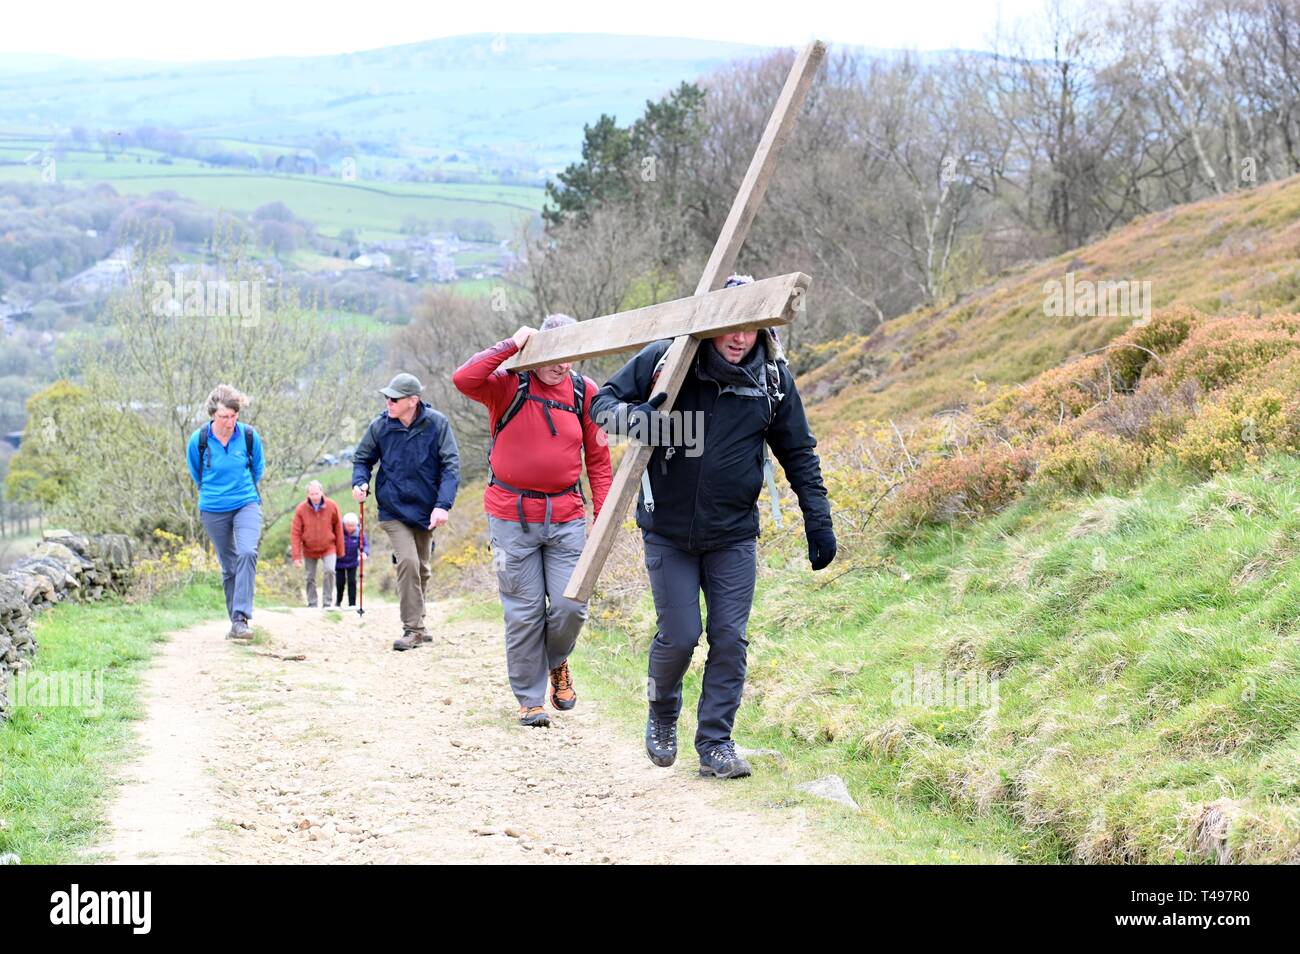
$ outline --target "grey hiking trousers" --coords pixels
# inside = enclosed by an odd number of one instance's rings
[[[563,593],[585,544],[585,519],[556,523],[530,525],[527,533],[518,522],[489,516],[491,544],[504,615],[507,668],[512,690],[521,706],[542,706],[547,695],[549,672],[567,661],[587,616],[587,604],[565,599]]]

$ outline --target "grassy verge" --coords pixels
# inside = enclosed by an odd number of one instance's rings
[[[131,722],[143,716],[137,698],[139,676],[159,643],[172,631],[224,615],[219,580],[191,584],[149,603],[134,605],[112,602],[89,605],[65,604],[53,608],[36,619],[38,673],[102,673],[102,710],[96,715],[87,710],[99,707],[18,707],[9,722],[0,724],[0,854],[16,853],[24,864],[77,862],[100,834],[113,768],[131,752]]]
[[[1300,461],[1277,457],[1253,470],[1196,484],[1160,474],[1126,497],[1025,501],[976,527],[938,532],[887,554],[891,569],[854,571],[829,584],[807,573],[770,575],[752,627],[751,687],[740,725],[751,737],[795,744],[801,760],[842,767],[857,779],[860,791],[901,797],[954,818],[1000,820],[1021,829],[1021,853],[1037,860],[1103,862],[1300,861],[1300,518]]]

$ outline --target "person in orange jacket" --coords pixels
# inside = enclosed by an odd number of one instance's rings
[[[337,559],[345,554],[345,538],[339,506],[324,495],[321,483],[312,480],[307,489],[307,498],[295,508],[291,531],[291,553],[294,566],[305,569],[307,607],[315,607],[317,603],[316,575],[318,563],[323,565],[321,600],[323,608],[331,607]]]

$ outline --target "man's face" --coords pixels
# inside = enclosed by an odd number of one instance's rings
[[[715,337],[711,340],[714,347],[729,363],[736,364],[740,363],[754,346],[758,334],[757,330],[733,332]]]
[[[319,505],[323,497],[322,491],[318,488],[311,488],[308,492],[308,498],[313,505]]]
[[[410,414],[419,400],[419,395],[412,395],[395,399],[391,398],[386,398],[388,410],[391,416],[403,418]]]
[[[568,363],[557,364],[535,369],[537,376],[542,383],[548,386],[558,385],[568,377],[572,368],[572,362]]]

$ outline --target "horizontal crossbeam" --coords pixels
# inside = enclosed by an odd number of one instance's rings
[[[733,332],[789,323],[803,306],[803,296],[809,284],[809,276],[797,272],[742,285],[546,330],[530,337],[521,351],[502,365],[503,369],[521,371],[640,348],[655,341],[689,335],[702,339]]]

